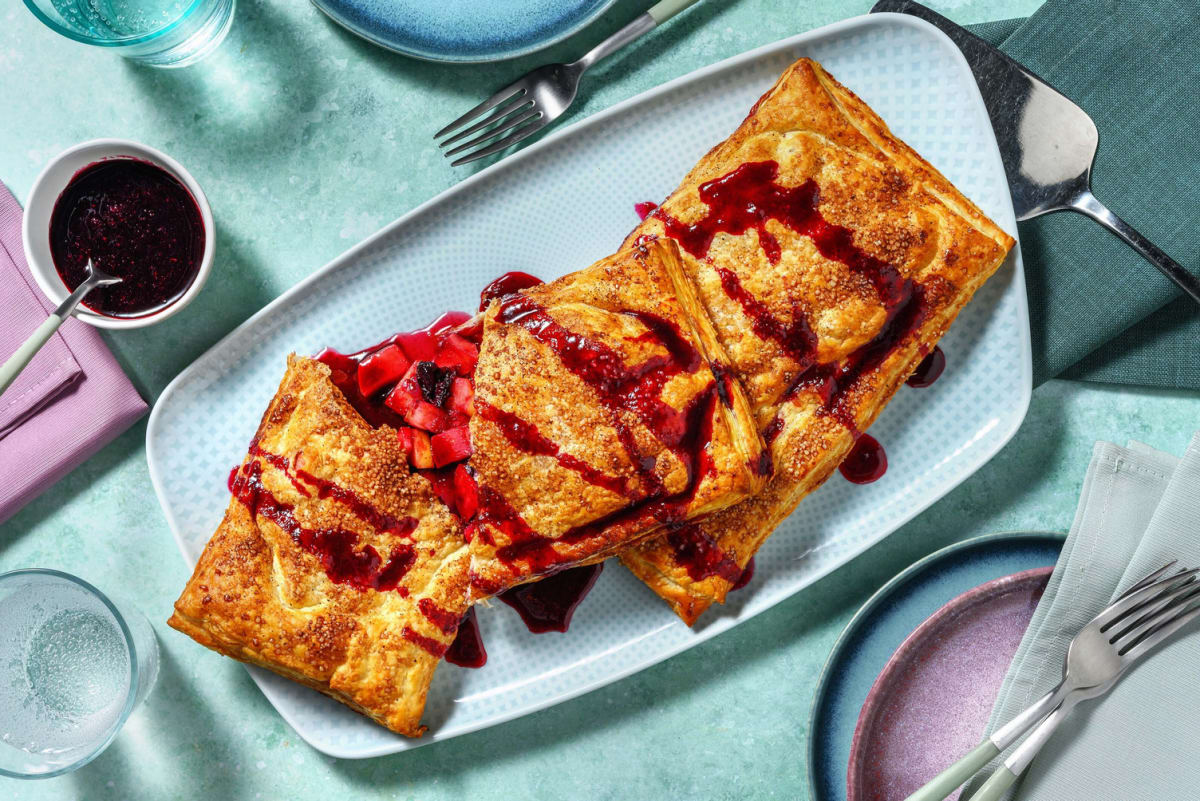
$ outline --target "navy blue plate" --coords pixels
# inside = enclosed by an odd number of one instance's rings
[[[1033,568],[1055,565],[1066,535],[1047,532],[1013,532],[987,535],[951,545],[920,560],[892,579],[865,603],[840,635],[818,681],[811,720],[808,753],[810,790],[813,801],[845,801],[848,760],[861,709],[874,682],[895,651],[916,628],[948,602],[967,591],[996,578]]]
[[[485,62],[514,58],[539,50],[563,39],[587,25],[612,5],[616,0],[312,0],[316,6],[348,30],[387,49],[421,59],[446,62]]]

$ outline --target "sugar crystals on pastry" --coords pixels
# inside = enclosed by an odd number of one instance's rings
[[[740,570],[798,501],[827,478],[975,292],[999,266],[1015,242],[908,146],[896,138],[869,107],[811,60],[801,59],[789,68],[732,135],[706,155],[671,196],[632,233],[628,242],[660,237],[678,241],[684,267],[751,402],[758,425],[770,449],[775,473],[762,494],[686,528],[664,533],[625,552],[622,560],[689,623],[714,602],[722,601]]]
[[[202,644],[234,658],[266,668],[325,693],[402,734],[418,737],[425,728],[420,722],[429,683],[467,608],[469,556],[459,520],[433,493],[428,481],[410,471],[393,429],[368,426],[329,379],[330,369],[319,362],[292,356],[280,387],[263,417],[248,454],[231,481],[232,497],[223,520],[202,555],[168,623]]]
[[[756,491],[762,480],[762,447],[741,388],[728,375],[725,356],[682,268],[674,242],[639,243],[586,269],[493,301],[486,311],[475,384],[475,414],[470,423],[473,455],[469,461],[479,486],[479,513],[466,527],[472,555],[472,583],[477,594],[485,595],[575,565],[599,561],[664,525],[672,525],[724,508]]]

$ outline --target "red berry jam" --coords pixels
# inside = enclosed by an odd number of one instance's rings
[[[884,449],[876,439],[865,433],[859,436],[850,452],[838,468],[847,480],[857,484],[867,484],[879,480],[887,471],[887,458]]]
[[[111,317],[134,318],[152,314],[178,301],[198,275],[207,239],[199,206],[185,186],[162,168],[142,160],[126,157],[103,160],[85,167],[73,177],[55,203],[50,220],[50,248],[55,267],[66,286],[72,291],[84,281],[89,257],[98,269],[123,279],[121,283],[92,290],[83,304],[92,311]]]
[[[933,384],[942,374],[946,366],[946,358],[941,348],[935,346],[933,350],[926,355],[906,382],[910,386],[918,388],[924,388]]]

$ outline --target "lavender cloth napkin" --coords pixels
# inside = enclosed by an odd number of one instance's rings
[[[0,398],[0,523],[120,434],[146,412],[146,406],[94,328],[75,319],[68,319]],[[21,239],[22,208],[10,192],[0,183],[0,361],[8,358],[55,307],[36,287],[26,266]]]

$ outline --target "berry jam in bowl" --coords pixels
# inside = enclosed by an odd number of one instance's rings
[[[127,140],[104,139],[83,143],[60,154],[38,176],[30,193],[23,222],[24,254],[38,287],[56,305],[84,280],[88,258],[100,270],[123,279],[119,284],[92,290],[73,315],[94,326],[117,329],[142,327],[159,321],[183,309],[199,292],[212,268],[215,230],[208,202],[199,185],[181,165],[158,150]]]

